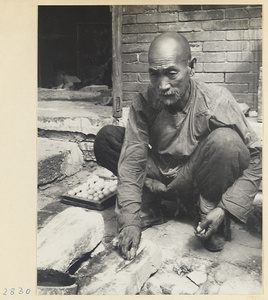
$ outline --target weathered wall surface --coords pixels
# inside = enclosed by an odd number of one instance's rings
[[[147,53],[151,42],[155,36],[166,31],[175,31],[184,35],[190,42],[193,57],[197,57],[196,73],[195,77],[205,82],[226,86],[231,91],[238,102],[246,102],[252,109],[257,110],[257,95],[259,71],[262,61],[262,9],[261,5],[182,5],[142,5],[137,6],[123,6],[122,47],[123,77],[123,85],[124,101],[131,101],[138,92],[145,88],[149,82]]]

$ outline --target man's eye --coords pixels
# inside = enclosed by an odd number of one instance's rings
[[[177,75],[179,73],[176,71],[169,71],[169,75],[173,76],[171,75]]]

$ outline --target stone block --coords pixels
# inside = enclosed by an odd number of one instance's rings
[[[159,32],[173,31],[182,32],[200,31],[202,30],[201,26],[199,22],[178,22],[180,23],[168,24],[159,24],[158,27]]]
[[[138,74],[132,73],[124,73],[123,75],[122,73],[122,78],[123,82],[137,82],[138,78]]]
[[[44,184],[49,183],[57,179],[60,179],[74,174],[80,170],[82,166],[83,160],[83,156],[81,151],[76,143],[64,142],[46,139],[47,138],[38,138],[38,184]]]
[[[227,61],[234,62],[232,61],[239,62],[237,61],[245,62],[243,61],[248,62],[256,61],[261,62],[262,60],[262,53],[260,52],[253,52],[247,51],[249,52],[231,52],[227,53]]]
[[[204,41],[221,40],[225,40],[225,32],[223,31],[216,31],[218,32],[212,31],[204,31],[202,32],[197,32],[183,33],[183,36],[189,41]]]
[[[227,73],[225,76],[225,82],[228,83],[248,83],[252,82],[254,78],[254,74],[250,74],[236,73]]]
[[[137,96],[139,93],[137,92],[123,92],[123,99],[124,101],[128,101],[132,102]]]
[[[252,7],[247,9],[249,14],[249,17],[252,18],[261,18],[262,16],[262,8],[261,6],[259,7]]]
[[[196,73],[195,76],[195,78],[204,82],[209,83],[223,83],[224,81],[224,74],[222,73]]]
[[[223,14],[223,10],[213,10],[209,11],[203,11],[185,12],[179,12],[179,21],[193,21],[210,20],[218,20],[223,19],[224,15]]]
[[[122,41],[123,45],[125,43],[136,43],[137,41],[137,34],[122,34]]]
[[[132,24],[136,23],[137,19],[136,15],[123,15],[122,18],[122,24]]]
[[[225,53],[216,52],[216,53],[201,52],[197,51],[192,51],[192,57],[195,57],[197,60],[197,64],[201,62],[224,62],[225,60]]]
[[[142,239],[136,256],[132,261],[126,261],[120,256],[117,250],[112,249],[108,249],[103,253],[93,258],[84,269],[79,270],[79,278],[78,276],[79,289],[78,294],[83,295],[134,295],[140,292],[141,288],[149,278],[151,274],[155,273],[162,265],[161,250],[154,244],[146,240]]]
[[[158,7],[158,11],[161,12],[167,12],[178,11],[178,6],[176,5],[159,5]]]
[[[127,34],[134,33],[144,33],[157,32],[157,25],[155,24],[149,24],[143,25],[145,24],[141,24],[137,25],[123,25],[122,29],[122,33],[129,33]]]
[[[156,10],[157,9],[157,5],[124,5],[123,8],[123,14],[135,14],[151,12]]]
[[[249,48],[249,43],[245,41],[220,41],[218,42],[204,42],[203,47],[203,51],[213,51],[211,52],[218,51],[222,52],[225,51],[232,51],[236,52],[247,51]]]
[[[150,34],[149,33],[147,34],[138,34],[138,42],[143,43],[150,43],[154,40],[153,39],[158,35],[154,33]]]
[[[127,64],[126,63],[122,65],[123,72],[134,73],[144,73],[148,72],[148,64],[146,63]]]
[[[250,19],[249,22],[249,28],[262,28],[262,18],[252,18],[254,19]]]
[[[226,39],[229,40],[258,40],[262,39],[262,30],[260,29],[250,29],[246,30],[232,31],[227,31],[226,34]]]
[[[148,63],[148,53],[143,53],[139,54],[139,61],[142,62]]]
[[[150,82],[150,78],[148,73],[140,73],[138,79],[139,77],[139,81],[144,82],[148,82],[149,83]]]
[[[249,63],[204,63],[204,71],[207,72],[245,72],[249,72],[251,67]]]
[[[256,40],[254,41],[250,41],[249,44],[249,51],[257,51],[261,52],[262,50],[262,41],[260,40]]]
[[[243,20],[237,19],[233,20],[229,19],[230,20],[220,20],[210,21],[206,21],[202,23],[202,28],[205,30],[211,31],[216,30],[221,30],[219,31],[232,29],[237,30],[244,29],[248,29],[248,20],[246,19],[241,19]]]
[[[137,54],[127,54],[123,53],[122,56],[122,62],[125,63],[130,63],[137,62],[138,60]]]
[[[102,240],[104,232],[104,222],[100,213],[93,212],[77,207],[70,207],[57,215],[43,228],[39,231],[37,239],[38,251],[37,267],[40,269],[52,269],[66,272],[70,266],[83,256],[85,254],[93,250]]]
[[[230,9],[226,9],[225,12],[225,18],[228,19],[239,19],[248,18],[249,16],[248,10],[244,8],[240,8],[236,9],[232,8]]]
[[[137,17],[137,23],[153,23],[151,24],[158,23],[163,23],[176,22],[177,20],[177,15],[174,13],[161,13],[157,14],[153,13],[155,14],[138,14]]]
[[[148,43],[134,43],[130,44],[123,44],[122,47],[122,53],[130,53],[145,52],[147,53],[149,49],[150,44]]]

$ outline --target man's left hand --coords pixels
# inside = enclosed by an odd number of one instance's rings
[[[219,229],[219,227],[223,221],[225,216],[225,212],[222,208],[218,207],[217,207],[210,212],[209,212],[205,218],[198,226],[196,230],[195,234],[202,239],[208,239],[214,233]]]

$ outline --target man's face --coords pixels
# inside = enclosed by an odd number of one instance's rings
[[[149,58],[149,73],[151,82],[157,93],[161,102],[168,106],[182,103],[186,96],[188,90],[190,77],[190,70],[187,59],[182,59],[174,54],[168,53],[162,53],[161,55],[157,55]]]

